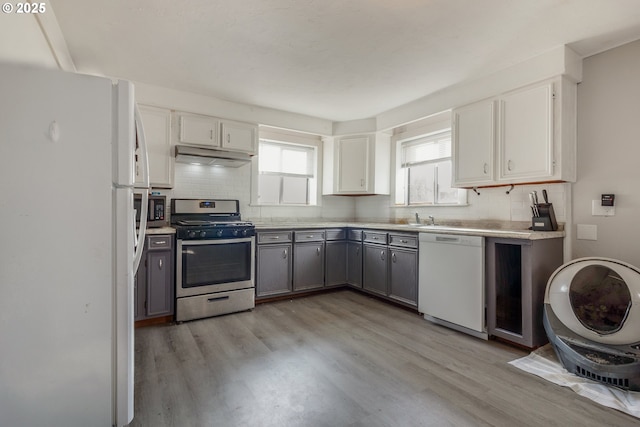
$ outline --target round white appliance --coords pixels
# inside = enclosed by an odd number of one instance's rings
[[[558,268],[549,279],[545,294],[543,323],[547,334],[556,354],[566,369],[574,374],[628,390],[640,391],[640,270],[632,265],[614,259],[592,257],[573,260]]]

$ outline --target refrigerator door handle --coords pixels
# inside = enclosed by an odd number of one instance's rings
[[[139,191],[142,197],[141,204],[140,222],[138,232],[135,241],[135,250],[133,264],[134,273],[136,272],[141,261],[146,231],[148,212],[148,201],[150,184],[148,162],[148,154],[143,124],[141,118],[137,104],[136,103],[134,111],[135,124],[137,137],[141,152],[141,159],[143,175],[143,187]],[[136,213],[134,212],[133,224],[135,228],[135,220]]]

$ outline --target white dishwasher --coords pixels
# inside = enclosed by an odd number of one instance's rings
[[[484,238],[480,236],[473,236],[419,233],[419,286],[418,311],[424,314],[425,319],[487,340],[485,309]]]

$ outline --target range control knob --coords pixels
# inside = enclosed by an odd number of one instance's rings
[[[216,234],[217,234],[218,237],[222,237],[223,233],[223,230],[218,230]]]
[[[247,236],[248,235],[248,231],[249,230],[245,229],[242,231],[242,235],[244,236]]]
[[[234,229],[232,233],[234,237],[235,236],[238,236],[239,232],[239,230],[235,229]]]
[[[201,231],[200,234],[199,234],[201,238],[205,238],[206,236],[206,231]]]
[[[190,238],[194,238],[196,234],[195,231],[189,231],[188,233],[188,237]]]

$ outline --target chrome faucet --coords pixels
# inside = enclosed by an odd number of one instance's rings
[[[419,215],[416,211],[415,216],[416,224],[420,224],[420,220]]]
[[[435,221],[434,216],[430,215],[428,216],[430,223],[430,225],[435,225]]]

